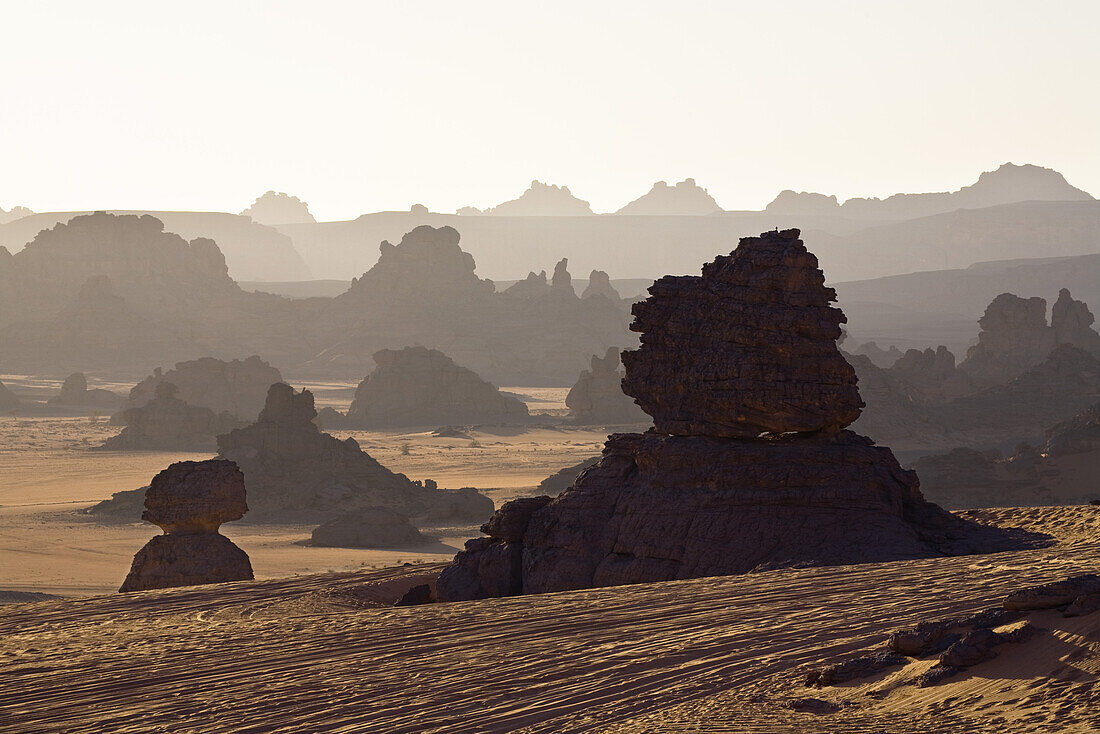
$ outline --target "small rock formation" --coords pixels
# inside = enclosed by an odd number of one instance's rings
[[[435,601],[430,584],[420,584],[412,587],[401,596],[394,604],[395,607],[412,606],[434,603]]]
[[[581,216],[593,214],[588,202],[576,198],[566,186],[558,186],[534,180],[526,191],[517,199],[504,202],[481,213],[496,216]]]
[[[766,213],[784,216],[838,215],[840,206],[836,196],[804,191],[799,192],[789,189],[780,192],[765,208]]]
[[[706,215],[721,212],[721,208],[714,199],[705,189],[698,186],[693,178],[689,178],[672,186],[664,181],[657,181],[648,193],[622,207],[615,214],[644,215]]]
[[[435,425],[464,425],[485,423],[524,422],[528,417],[527,405],[517,398],[502,392],[470,370],[458,365],[441,352],[420,347],[407,347],[401,350],[381,350],[372,355],[377,368],[359,384],[347,415],[348,422],[353,425],[370,428]]]
[[[229,361],[208,357],[177,363],[174,368],[164,373],[159,367],[148,377],[131,389],[125,408],[141,407],[154,399],[158,385],[167,381],[177,386],[179,398],[190,405],[207,408],[217,413],[225,412],[244,421],[254,421],[264,405],[268,389],[273,383],[283,382],[281,372],[254,354],[245,360],[236,359]]]
[[[6,386],[0,381],[0,413],[6,414],[22,410],[24,406],[21,400]]]
[[[212,451],[216,449],[216,437],[241,425],[238,419],[226,412],[216,414],[208,408],[191,405],[177,397],[178,390],[173,383],[161,381],[156,385],[154,399],[142,406],[125,410],[117,416],[117,421],[125,426],[121,433],[106,440],[97,450],[151,450]]]
[[[887,369],[897,362],[904,354],[894,345],[890,345],[889,349],[883,349],[878,346],[876,342],[870,341],[860,345],[850,353],[857,355],[863,355],[868,357],[876,367]]]
[[[0,224],[5,224],[30,215],[35,213],[28,208],[21,206],[13,206],[12,209],[6,211],[0,206]]]
[[[234,462],[214,459],[201,462],[181,462],[173,464],[155,476],[145,494],[143,519],[161,527],[165,533],[150,540],[135,556],[131,569],[119,592],[124,592],[253,579],[253,572],[247,554],[218,532],[221,524],[240,519],[247,511],[244,477]]]
[[[259,196],[250,207],[241,212],[241,216],[248,216],[256,223],[266,225],[272,225],[306,223],[316,223],[315,219],[309,211],[307,204],[295,196],[291,196],[283,192],[277,192],[270,190]]]
[[[599,461],[557,498],[537,497],[506,503],[481,529],[488,537],[471,540],[439,578],[437,594],[445,601],[732,574],[792,565],[828,565],[971,553],[1010,546],[1017,536],[963,521],[922,499],[916,475],[901,468],[889,450],[842,428],[858,416],[861,403],[852,369],[836,348],[844,314],[828,305],[835,298],[795,229],[742,239],[736,251],[704,266],[702,277],[666,277],[653,284],[650,299],[634,305],[634,329],[642,333],[640,350],[625,353],[625,387],[654,418],[655,428],[644,434],[612,434]]]
[[[388,548],[417,546],[430,542],[431,538],[425,536],[403,515],[386,507],[369,507],[351,514],[344,514],[326,522],[314,529],[309,545],[327,547],[368,548]]]
[[[603,358],[593,355],[590,369],[582,371],[577,381],[570,390],[565,400],[573,422],[580,425],[638,423],[649,423],[648,417],[622,389],[623,374],[619,371],[620,355],[618,348],[610,347]]]
[[[353,514],[374,507],[386,507],[413,519],[425,518],[431,522],[474,523],[485,520],[493,511],[493,502],[473,489],[449,490],[438,489],[434,481],[412,482],[404,475],[391,472],[362,450],[354,439],[341,440],[320,431],[313,421],[316,415],[312,393],[307,390],[297,393],[289,385],[278,383],[270,387],[264,409],[254,424],[218,437],[219,457],[235,461],[244,473],[253,510],[252,520],[262,522],[326,522],[336,514]]]
[[[602,457],[596,456],[562,469],[541,481],[537,489],[539,495],[556,496],[572,486],[581,473],[599,463]]]
[[[611,284],[609,276],[605,271],[593,270],[590,274],[588,283],[581,296],[582,299],[586,299],[601,296],[607,299],[613,303],[619,303],[622,299],[620,295]]]
[[[1095,318],[1085,303],[1073,299],[1068,289],[1062,288],[1051,312],[1051,328],[1054,332],[1056,345],[1071,344],[1100,357],[1100,334],[1092,328]]]
[[[61,408],[74,408],[84,410],[104,410],[108,411],[117,409],[122,401],[122,397],[114,392],[98,388],[89,390],[86,377],[83,373],[76,372],[67,377],[62,386],[60,394],[50,399],[47,403],[50,407]]]

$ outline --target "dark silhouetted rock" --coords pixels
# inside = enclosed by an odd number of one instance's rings
[[[588,283],[581,297],[585,299],[601,296],[614,303],[616,303],[622,300],[620,295],[611,284],[609,276],[605,271],[597,270],[592,270],[590,274]]]
[[[1055,335],[1056,344],[1071,344],[1091,353],[1095,356],[1100,356],[1100,334],[1092,328],[1095,318],[1085,302],[1073,299],[1068,289],[1062,288],[1051,310],[1051,328]]]
[[[897,362],[904,354],[894,345],[890,345],[889,349],[883,349],[878,346],[876,342],[872,341],[860,345],[850,353],[857,355],[862,355],[866,356],[878,367],[882,369],[887,369]]]
[[[361,449],[355,439],[340,440],[320,431],[313,421],[316,416],[312,392],[296,393],[289,385],[278,383],[270,387],[265,407],[254,424],[218,437],[219,456],[237,462],[244,474],[248,488],[253,521],[264,522],[290,521],[307,522],[324,522],[339,514],[351,515],[373,507],[386,507],[415,520],[429,516],[432,522],[469,523],[483,522],[493,511],[492,501],[473,490],[439,490],[433,481],[414,482],[385,468]]]
[[[261,196],[247,209],[240,213],[260,224],[269,225],[308,223],[316,223],[315,219],[309,211],[307,204],[295,196],[269,190]]]
[[[561,470],[543,480],[536,490],[541,494],[555,496],[569,488],[583,471],[599,463],[601,456],[596,456]]]
[[[664,181],[657,181],[648,193],[620,208],[615,214],[627,215],[706,215],[721,212],[721,208],[707,191],[697,185],[694,179],[689,178],[672,186]]]
[[[432,540],[422,534],[406,517],[391,509],[384,507],[369,507],[355,513],[341,515],[320,525],[312,532],[310,546],[361,548],[390,548],[422,545]]]
[[[142,406],[128,409],[116,416],[117,422],[125,426],[120,434],[108,439],[98,450],[151,450],[214,451],[217,445],[216,436],[243,425],[240,420],[226,412],[216,414],[210,409],[192,405],[176,397],[177,389],[173,383],[161,381],[156,386],[154,399]]]
[[[50,399],[47,404],[55,408],[68,408],[84,410],[95,410],[112,411],[119,407],[123,399],[120,395],[102,388],[89,389],[85,374],[77,372],[71,375],[64,381],[60,394]]]
[[[858,418],[862,404],[856,385],[856,374],[835,346],[845,315],[829,305],[836,293],[826,286],[816,258],[804,248],[797,229],[741,239],[737,250],[704,266],[702,276],[665,276],[650,287],[651,298],[633,305],[633,330],[643,333],[641,348],[621,354],[627,373],[622,388],[652,417],[659,433],[754,438],[763,433],[838,431]]]
[[[5,413],[9,413],[22,410],[24,406],[23,402],[6,386],[0,381],[0,412]]]
[[[619,370],[620,358],[618,348],[610,347],[604,357],[592,356],[591,369],[582,371],[577,381],[570,390],[565,400],[573,422],[582,425],[603,424],[648,423],[650,419],[633,400],[623,392],[622,383],[623,373]]]
[[[568,187],[548,184],[535,180],[519,198],[502,203],[483,212],[485,214],[497,216],[578,216],[589,215],[593,213],[587,201],[580,200],[571,193]]]
[[[382,350],[373,354],[376,369],[360,383],[347,414],[348,421],[354,425],[371,428],[433,425],[523,422],[528,418],[527,405],[517,398],[500,391],[472,371],[458,365],[443,353],[421,347],[407,347],[401,350]]]
[[[258,356],[254,355],[243,360],[226,361],[209,357],[178,363],[167,373],[158,368],[148,377],[132,388],[126,403],[125,408],[141,407],[153,399],[159,384],[169,382],[177,387],[179,398],[191,405],[208,408],[216,413],[226,412],[244,421],[254,421],[262,409],[270,386],[283,380],[280,372]]]
[[[141,518],[161,527],[166,533],[153,538],[136,554],[130,572],[119,591],[123,592],[253,579],[253,573],[247,554],[218,532],[221,523],[240,519],[247,511],[244,477],[233,461],[209,460],[201,462],[178,462],[156,475],[145,493],[145,511]]]
[[[960,366],[981,386],[1003,384],[1023,373],[1028,368],[1042,361],[1057,344],[1056,335],[1047,324],[1045,299],[1037,297],[1026,299],[1005,292],[993,300],[979,321],[980,328],[979,343],[968,351],[967,358]]]
[[[411,588],[406,592],[394,604],[395,607],[414,606],[433,603],[435,600],[432,595],[432,591],[429,584],[420,584]]]

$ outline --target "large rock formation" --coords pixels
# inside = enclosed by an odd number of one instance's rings
[[[859,415],[860,400],[853,371],[836,348],[843,314],[827,305],[834,297],[795,229],[742,239],[736,251],[703,267],[703,277],[661,278],[650,290],[651,298],[634,306],[634,328],[642,332],[642,348],[626,353],[624,386],[654,418],[656,428],[644,434],[612,434],[599,461],[557,498],[529,498],[505,504],[482,529],[490,537],[472,540],[438,579],[438,597],[444,601],[747,572],[780,566],[853,563],[969,553],[1007,546],[1003,533],[963,521],[922,499],[916,475],[901,468],[889,450],[841,428]]]
[[[135,556],[131,569],[119,591],[124,592],[253,579],[253,572],[247,554],[218,532],[221,524],[240,519],[247,511],[244,477],[233,461],[209,460],[201,462],[181,462],[173,464],[156,475],[145,493],[143,519],[161,527],[166,534],[151,539]]]
[[[407,347],[401,350],[381,350],[372,355],[377,368],[359,384],[347,415],[349,424],[369,428],[388,428],[405,426],[460,425],[525,421],[528,417],[527,405],[514,396],[504,393],[472,371],[460,366],[440,351],[417,347]]]
[[[517,199],[504,202],[482,213],[497,216],[581,216],[593,214],[588,202],[575,197],[566,186],[547,184],[534,180],[526,191]]]
[[[483,520],[493,512],[493,502],[472,489],[454,490],[438,489],[433,481],[412,482],[405,475],[392,473],[363,451],[354,439],[340,440],[320,431],[313,421],[316,416],[312,394],[308,390],[297,394],[289,385],[278,383],[270,387],[265,406],[255,424],[218,436],[219,457],[237,462],[244,474],[253,511],[249,519],[259,522],[273,521],[325,522],[338,515],[357,513],[376,506],[388,507],[410,518],[426,518],[424,522],[445,523],[475,523]]]
[[[325,547],[371,548],[392,548],[418,546],[430,542],[431,538],[424,536],[404,515],[385,507],[370,507],[356,513],[341,515],[315,528],[311,535],[310,545]]]
[[[255,355],[243,360],[226,361],[209,357],[177,363],[173,369],[164,372],[159,367],[148,377],[131,389],[125,408],[141,407],[152,401],[160,384],[167,382],[177,386],[179,398],[191,405],[208,408],[216,413],[226,412],[244,421],[254,421],[262,409],[270,385],[283,381],[280,371]]]
[[[592,270],[590,274],[587,286],[581,296],[582,300],[595,297],[603,297],[614,303],[619,303],[622,299],[617,290],[611,285],[608,273],[600,270]]]
[[[835,347],[844,315],[828,304],[836,298],[833,289],[826,287],[816,259],[798,239],[798,229],[742,239],[738,250],[703,266],[703,276],[665,276],[648,289],[652,297],[633,306],[635,320],[630,329],[643,333],[640,349],[621,355],[627,372],[623,387],[654,420],[657,431],[675,435],[705,435],[752,439],[763,433],[838,431],[858,418],[861,406],[854,371]]]
[[[592,356],[590,369],[582,371],[567,395],[565,402],[570,411],[572,421],[581,425],[639,423],[649,422],[649,418],[622,389],[622,373],[619,369],[620,355],[618,348],[610,347],[603,358],[596,355]]]
[[[47,404],[54,408],[109,412],[118,408],[123,400],[121,396],[113,392],[101,388],[89,389],[86,377],[83,373],[78,372],[70,375],[63,383],[60,394],[50,399]]]
[[[698,186],[693,178],[689,178],[672,186],[664,181],[657,181],[648,193],[620,208],[616,213],[622,215],[707,215],[723,211],[715,200],[705,189]]]
[[[247,216],[257,223],[265,225],[297,224],[304,223],[316,223],[315,219],[309,211],[307,204],[295,196],[291,196],[283,192],[277,192],[270,190],[259,196],[250,207],[241,212],[242,216]]]
[[[0,206],[0,224],[5,224],[30,215],[35,214],[31,209],[18,205],[13,207],[9,210],[5,210]]]
[[[178,398],[176,385],[162,381],[156,385],[154,398],[140,407],[130,408],[115,416],[115,421],[125,426],[119,434],[106,440],[99,450],[147,450],[214,451],[217,445],[217,436],[242,425],[241,421],[227,412],[216,414],[208,408],[192,405]]]

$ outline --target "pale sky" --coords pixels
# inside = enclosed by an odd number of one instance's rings
[[[1061,170],[1070,182],[1100,197],[1100,1],[1066,1],[673,2],[521,2],[83,2],[5,2],[1,4],[0,206],[25,205],[39,211],[111,208],[239,211],[268,188],[301,196],[319,219],[339,219],[421,203],[444,213],[465,205],[485,207],[519,195],[533,178],[568,186],[597,211],[611,211],[647,191],[654,181],[693,177],[727,209],[760,209],[783,187],[857,197],[956,189],[1003,162],[1034,163]]]

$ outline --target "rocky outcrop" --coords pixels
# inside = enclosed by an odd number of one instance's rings
[[[460,366],[441,352],[420,347],[407,347],[401,350],[382,350],[372,355],[377,368],[359,384],[347,415],[349,424],[369,428],[385,428],[433,425],[464,425],[484,423],[523,422],[528,418],[527,405],[517,398],[502,392],[470,370]]]
[[[603,358],[593,355],[590,369],[582,371],[567,395],[565,402],[570,411],[571,420],[578,425],[638,423],[649,423],[649,418],[633,400],[623,392],[622,385],[623,373],[619,370],[620,360],[619,349],[610,347]]]
[[[910,400],[921,402],[942,402],[973,393],[974,387],[968,374],[956,368],[955,355],[942,344],[936,349],[928,348],[924,350],[910,349],[888,368],[890,375],[907,394]]]
[[[391,472],[362,450],[354,439],[340,440],[320,431],[313,421],[316,416],[312,394],[308,390],[297,393],[289,385],[278,383],[270,387],[265,406],[254,424],[218,437],[219,457],[237,462],[244,474],[253,511],[250,517],[254,522],[325,522],[338,515],[356,514],[372,507],[386,507],[412,519],[427,518],[433,523],[480,523],[493,512],[492,501],[471,489],[440,490],[432,480],[413,482],[404,475]]]
[[[721,212],[721,208],[714,199],[704,188],[698,186],[694,179],[689,178],[672,186],[664,181],[657,181],[648,193],[620,208],[616,213],[622,215],[706,215]]]
[[[570,487],[582,472],[598,464],[601,458],[600,456],[595,456],[571,466],[561,469],[540,482],[537,489],[538,495],[556,496]]]
[[[272,384],[283,381],[280,372],[258,356],[254,355],[242,360],[226,361],[209,357],[177,363],[174,368],[165,372],[160,368],[132,388],[124,408],[142,407],[154,399],[158,385],[167,382],[176,386],[178,397],[191,405],[207,408],[219,414],[225,412],[244,421],[254,421],[264,405],[268,389]]]
[[[534,180],[526,191],[517,199],[504,202],[481,213],[496,216],[576,216],[593,215],[588,202],[575,197],[567,187],[544,183]]]
[[[367,548],[393,548],[417,546],[430,542],[431,538],[425,536],[404,516],[387,507],[370,507],[356,513],[341,515],[315,528],[311,535],[310,545],[328,547]]]
[[[622,300],[621,296],[611,284],[609,276],[605,271],[597,270],[592,270],[589,277],[588,283],[581,296],[582,300],[595,297],[603,297],[616,304]]]
[[[1051,328],[1054,332],[1056,344],[1071,344],[1100,357],[1100,334],[1092,328],[1095,318],[1085,303],[1073,299],[1068,289],[1061,288],[1057,301],[1053,304],[1051,312]]]
[[[655,429],[643,434],[612,434],[600,460],[556,498],[531,498],[506,504],[481,528],[488,537],[471,540],[439,578],[438,596],[445,601],[740,573],[784,566],[842,564],[970,553],[1011,547],[1017,540],[1001,531],[966,522],[923,500],[916,475],[901,468],[889,450],[842,428],[859,414],[860,400],[852,370],[836,348],[843,314],[827,305],[834,297],[795,229],[742,239],[736,251],[703,267],[703,277],[661,279],[650,289],[651,299],[635,305],[635,329],[642,332],[642,348],[628,355],[624,385],[654,417]]]
[[[5,210],[0,206],[0,224],[5,224],[30,215],[35,214],[31,209],[21,206],[14,206],[9,210]]]
[[[145,494],[143,519],[162,528],[166,534],[152,538],[135,556],[131,569],[119,591],[124,592],[253,579],[253,573],[247,554],[218,532],[223,523],[240,519],[247,511],[244,477],[233,461],[209,460],[201,462],[181,462],[173,464],[155,476]]]
[[[172,383],[162,381],[156,385],[154,399],[140,407],[130,408],[115,416],[116,421],[125,427],[120,433],[104,442],[97,450],[164,450],[187,451],[215,451],[217,444],[217,436],[243,424],[237,418],[225,412],[216,414],[208,408],[192,405],[178,398],[176,386]]]
[[[111,411],[117,409],[123,401],[121,396],[111,391],[99,388],[89,389],[86,377],[83,373],[77,372],[67,377],[62,386],[60,394],[50,399],[46,404],[53,408],[62,408],[95,411]]]
[[[259,196],[250,207],[241,212],[241,215],[250,217],[254,222],[265,225],[316,223],[315,219],[309,211],[307,204],[295,196],[291,196],[283,192],[277,192],[270,190]]]
[[[862,355],[868,357],[875,366],[883,369],[887,369],[897,362],[904,354],[894,345],[890,345],[889,349],[882,349],[875,341],[871,341],[861,344],[850,352],[855,355]]]
[[[844,313],[828,304],[836,298],[834,290],[826,287],[816,259],[798,239],[798,229],[742,239],[737,251],[704,266],[702,276],[665,276],[650,287],[650,299],[634,304],[631,330],[643,333],[639,350],[621,354],[627,373],[622,389],[653,417],[657,431],[675,435],[704,435],[752,439],[763,433],[838,431],[858,418],[862,402],[859,397],[854,370],[836,348]]]
[[[20,411],[25,407],[22,401],[6,386],[0,381],[0,413],[6,414]]]

